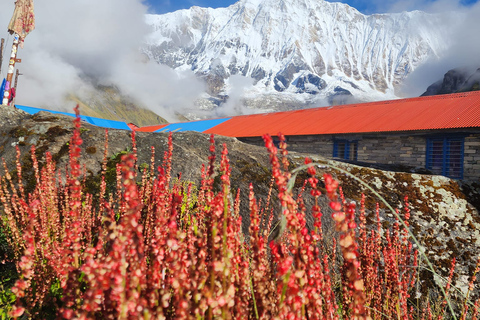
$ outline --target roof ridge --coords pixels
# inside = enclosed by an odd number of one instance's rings
[[[337,109],[355,107],[361,107],[367,105],[383,105],[388,104],[418,101],[440,100],[461,97],[467,97],[471,95],[480,95],[480,90],[476,91],[463,92],[455,93],[438,95],[424,96],[405,98],[376,101],[356,103],[341,105],[311,108],[307,109],[299,109],[303,110],[320,109],[325,108],[329,110],[333,108]],[[290,110],[286,112],[297,111],[297,110]]]

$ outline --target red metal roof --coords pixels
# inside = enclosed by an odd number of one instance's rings
[[[245,137],[260,136],[267,133],[275,136],[280,132],[285,135],[302,135],[383,132],[419,130],[463,128],[480,127],[480,91],[446,95],[432,96],[368,103],[298,110],[265,114],[258,114],[235,117],[203,132],[234,137]]]
[[[154,132],[169,125],[170,124],[161,124],[163,125],[158,125],[142,127],[136,130],[136,131],[143,132]]]
[[[136,124],[132,123],[127,123],[128,127],[132,130],[138,130],[139,128]]]

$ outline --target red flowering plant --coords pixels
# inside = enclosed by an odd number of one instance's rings
[[[210,154],[207,165],[200,168],[202,180],[198,187],[189,182],[171,178],[173,138],[170,134],[162,166],[154,168],[155,151],[153,147],[150,166],[137,166],[136,132],[132,133],[133,153],[124,155],[114,169],[116,180],[114,188],[107,184],[108,131],[105,140],[105,150],[99,194],[93,196],[87,192],[85,174],[81,167],[81,148],[80,121],[78,116],[70,144],[69,165],[64,175],[60,174],[51,156],[47,153],[45,164],[40,168],[33,149],[31,155],[36,185],[30,195],[24,190],[20,152],[17,152],[17,178],[15,182],[6,168],[0,183],[0,198],[2,205],[2,227],[9,245],[12,249],[18,277],[10,289],[16,300],[8,305],[9,317],[83,319],[393,319],[415,319],[407,298],[415,284],[417,259],[407,228],[398,221],[390,231],[382,229],[379,220],[373,228],[366,225],[364,201],[360,203],[358,219],[356,205],[344,200],[338,182],[329,174],[317,175],[317,165],[307,158],[304,166],[291,171],[284,137],[280,134],[280,155],[270,136],[264,136],[272,167],[272,178],[278,192],[275,198],[272,186],[266,202],[257,199],[251,185],[248,194],[250,223],[247,235],[241,231],[240,190],[231,190],[231,168],[226,145],[222,146],[219,156],[220,164],[216,167],[217,153],[214,137],[210,136]],[[321,210],[319,200],[323,193],[327,197],[338,236],[331,249],[325,250]],[[294,180],[300,170],[307,170],[308,176],[299,192],[294,193]],[[476,318],[478,305],[464,304],[462,319],[471,314],[471,320]],[[335,266],[337,247],[344,265]],[[311,227],[307,226],[306,217],[310,214],[314,221]],[[313,205],[307,209],[306,196],[313,198]],[[280,203],[281,212],[274,212],[276,200]],[[408,221],[409,210],[407,204],[403,220]]]

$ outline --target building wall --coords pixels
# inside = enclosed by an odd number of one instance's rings
[[[476,181],[479,182],[480,178],[480,133],[475,134],[471,133],[468,137],[465,138],[464,147],[464,180]]]
[[[357,161],[361,162],[387,164],[400,164],[412,166],[424,166],[425,160],[425,155],[426,141],[424,137],[411,137],[399,135],[372,134],[368,135],[321,135],[299,136],[291,136],[287,137],[288,150],[297,152],[317,154],[331,159],[333,155],[334,139],[340,139],[352,141],[358,141],[358,154]],[[263,146],[264,144],[262,138],[253,137],[251,138],[241,138],[241,141],[252,144]]]
[[[287,150],[292,151],[306,153],[311,153],[331,158],[333,154],[333,135],[309,135],[307,136],[290,136],[286,137],[287,141]],[[240,141],[250,144],[261,146],[265,146],[264,140],[260,137],[250,137],[246,138],[239,138]],[[274,141],[279,141],[274,138]]]
[[[391,134],[389,135],[363,135],[359,138],[358,149],[358,161],[377,164],[394,164],[421,168],[425,167],[426,141],[426,136],[408,136],[397,134]]]
[[[311,135],[307,136],[291,136],[287,137],[287,149],[293,151],[307,153],[313,153],[318,154],[325,157],[332,157],[333,153],[333,136],[329,135],[316,135]]]
[[[450,135],[459,133],[454,131],[436,130],[431,131],[415,132],[389,133],[367,134],[329,135],[289,136],[287,138],[288,150],[292,151],[317,154],[329,158],[333,158],[334,139],[340,139],[354,141],[358,141],[357,161],[371,164],[400,165],[413,168],[421,169],[425,168],[426,162],[426,147],[427,137],[440,134]],[[475,181],[480,180],[480,130],[468,130],[460,133],[465,135],[464,146],[464,180]],[[263,140],[259,137],[252,137],[250,138],[240,138],[241,141],[255,145],[264,146]]]

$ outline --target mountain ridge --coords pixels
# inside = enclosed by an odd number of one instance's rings
[[[420,96],[425,96],[447,94],[464,92],[475,91],[480,90],[480,67],[474,71],[474,69],[467,67],[460,67],[458,68],[452,69],[447,72],[442,79],[437,81],[429,86],[425,92]]]
[[[407,75],[429,58],[438,56],[447,46],[443,37],[445,30],[440,27],[439,16],[418,11],[389,14],[365,15],[347,4],[307,0],[242,0],[228,7],[215,9],[195,7],[162,15],[146,15],[146,22],[153,28],[143,51],[150,59],[178,70],[191,70],[207,81],[210,97],[229,96],[233,90],[230,81],[233,76],[245,77],[253,82],[247,86],[244,100],[255,100],[263,96],[276,96],[306,104],[320,102],[328,106],[339,100],[352,98],[360,101],[396,99],[395,89]],[[259,107],[252,103],[252,108]]]

